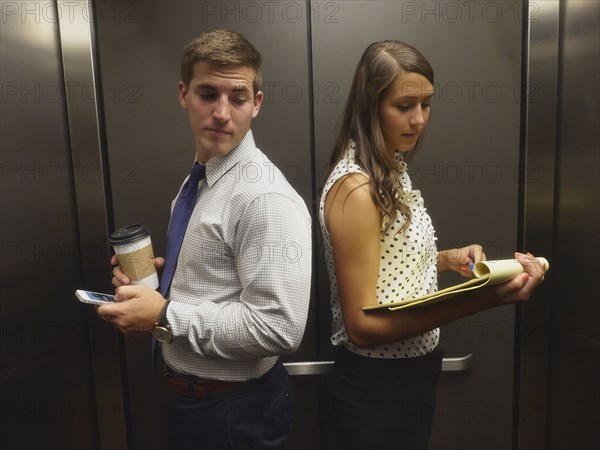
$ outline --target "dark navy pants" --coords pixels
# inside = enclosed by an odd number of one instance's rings
[[[364,357],[342,348],[335,362],[331,380],[336,409],[336,419],[343,441],[343,448],[349,450],[423,450],[427,449],[435,407],[435,387],[441,371],[443,352],[438,350],[424,356],[412,358],[387,359]]]
[[[228,392],[209,395],[201,400],[175,393],[171,394],[167,404],[167,444],[169,450],[201,450],[282,449],[291,427],[291,415],[292,387],[290,378],[282,363],[278,361],[273,368],[259,379],[253,380],[238,388]]]

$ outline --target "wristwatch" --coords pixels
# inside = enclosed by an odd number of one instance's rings
[[[152,330],[152,334],[154,338],[158,341],[162,343],[170,343],[173,339],[173,334],[170,326],[167,319],[167,310],[169,303],[168,299],[164,304],[162,308],[158,318]]]

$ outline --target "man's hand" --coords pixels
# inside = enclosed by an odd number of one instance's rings
[[[157,292],[148,287],[135,285],[137,286],[121,286],[116,290],[115,299],[119,303],[102,305],[97,308],[97,312],[100,317],[116,326],[123,334],[130,337],[141,336],[149,334],[153,328],[160,314],[160,312],[166,300]]]
[[[115,266],[113,269],[113,273],[112,284],[117,288],[121,286],[128,285],[130,284],[130,280],[122,271],[119,265],[117,255],[113,255],[111,259],[111,265]],[[156,257],[154,260],[154,264],[157,269],[163,268],[165,262],[164,258],[160,257]]]

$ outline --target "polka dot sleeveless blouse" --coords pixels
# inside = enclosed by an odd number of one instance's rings
[[[402,233],[397,232],[406,220],[399,212],[388,232],[384,231],[390,219],[384,220],[380,237],[380,263],[376,291],[378,304],[396,303],[415,298],[437,291],[436,245],[435,231],[425,207],[420,191],[414,190],[407,172],[407,166],[399,152],[396,159],[400,181],[404,191],[402,201],[411,208],[412,218],[410,227]],[[327,194],[336,181],[350,173],[359,173],[368,176],[361,167],[356,164],[354,158],[355,148],[352,142],[344,156],[331,173],[324,187],[320,202],[319,219],[324,240],[325,254],[330,283],[331,293],[330,301],[333,317],[331,341],[333,345],[344,345],[348,350],[364,356],[382,358],[403,358],[421,356],[434,350],[439,340],[439,328],[435,329],[413,338],[390,344],[361,349],[354,346],[349,340],[343,321],[340,305],[330,235],[325,225],[324,216],[324,205]]]

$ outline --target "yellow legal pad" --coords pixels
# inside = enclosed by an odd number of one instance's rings
[[[363,311],[384,310],[394,311],[402,309],[416,307],[428,304],[432,304],[450,299],[458,294],[488,286],[504,283],[508,281],[517,275],[524,272],[523,266],[515,259],[504,259],[506,260],[485,261],[481,261],[475,264],[473,270],[474,278],[463,283],[443,289],[425,296],[413,299],[371,306],[363,307]],[[543,266],[546,272],[549,268],[549,262],[543,257],[536,258]]]

